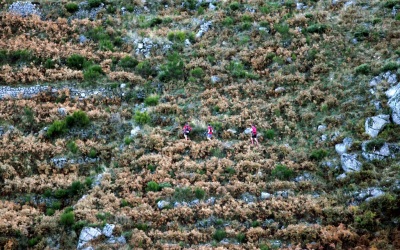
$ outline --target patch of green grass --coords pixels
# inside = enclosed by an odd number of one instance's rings
[[[145,110],[144,112],[136,111],[134,116],[134,120],[137,124],[142,125],[148,124],[150,121],[150,116]]]
[[[154,106],[158,105],[159,99],[160,97],[157,95],[151,95],[147,97],[146,97],[144,101],[144,103],[148,106]]]
[[[294,170],[291,169],[284,165],[280,164],[279,164],[272,170],[271,175],[274,178],[276,178],[280,180],[289,180],[295,176],[295,174]]]
[[[232,2],[229,6],[229,8],[233,11],[239,10],[240,8],[240,4],[237,2]]]
[[[381,71],[385,72],[386,71],[392,71],[397,70],[400,66],[398,63],[391,61],[393,62],[389,62],[387,63],[382,67]]]
[[[161,189],[158,183],[154,181],[151,181],[147,183],[146,191],[150,191],[155,192],[162,190]]]
[[[371,66],[370,68],[369,64],[363,63],[365,64],[362,64],[356,67],[354,70],[355,71],[357,75],[368,75],[371,71]]]
[[[66,65],[70,68],[80,70],[82,70],[84,67],[85,62],[87,61],[86,58],[78,54],[72,54],[71,56],[67,58],[66,63]]]
[[[100,65],[92,65],[85,69],[83,75],[84,75],[84,79],[85,81],[94,82],[99,79],[104,75],[104,73]]]
[[[89,158],[96,158],[98,153],[97,154],[97,150],[93,148],[91,148],[88,155]]]
[[[72,13],[76,12],[79,8],[78,4],[74,2],[70,2],[66,4],[65,7],[68,12]]]
[[[327,156],[328,156],[328,152],[326,150],[322,149],[317,149],[319,150],[313,150],[311,153],[310,158],[311,160],[315,160],[317,161],[321,160]]]
[[[137,59],[130,57],[132,56],[124,56],[117,64],[125,70],[133,71],[138,64],[139,63]]]
[[[274,29],[283,36],[287,36],[289,33],[289,25],[288,25],[284,23],[280,24],[274,24]]]
[[[70,212],[64,212],[60,217],[60,221],[61,225],[68,226],[72,226],[75,222],[74,212],[72,211],[68,211]]]
[[[195,190],[195,197],[200,200],[203,199],[204,199],[205,195],[205,191],[202,189],[197,187]]]
[[[226,239],[227,234],[225,230],[219,229],[218,229],[214,232],[213,237],[214,239],[219,242],[220,241],[224,239],[225,237]]]
[[[229,17],[225,17],[225,18],[222,22],[223,25],[226,26],[230,26],[234,24],[234,20],[233,18],[228,16]]]
[[[68,131],[66,122],[63,120],[57,120],[53,122],[47,130],[46,133],[47,136],[51,138],[62,135]]]
[[[67,143],[67,147],[69,151],[70,150],[72,153],[76,154],[77,153],[79,149],[75,142],[73,141],[71,141]]]
[[[327,25],[323,24],[322,24],[316,23],[318,24],[313,24],[308,27],[307,28],[307,32],[312,33],[324,33],[327,29],[328,28]]]
[[[205,74],[203,69],[199,67],[197,67],[195,68],[190,71],[190,75],[193,77],[197,78],[201,78],[204,77]]]

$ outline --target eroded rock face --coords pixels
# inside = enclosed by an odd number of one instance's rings
[[[336,152],[340,155],[341,155],[347,152],[347,149],[351,147],[353,143],[353,140],[349,137],[345,137],[347,138],[344,138],[343,142],[339,144],[336,144],[335,147]]]
[[[342,170],[343,169],[346,173],[349,172],[360,171],[362,164],[357,159],[357,154],[349,154],[345,153],[341,155]]]
[[[397,84],[397,85],[393,87],[386,91],[386,95],[389,99],[388,104],[389,106],[392,110],[392,118],[394,123],[399,124],[400,124],[400,84]]]
[[[107,237],[111,237],[113,233],[114,227],[115,229],[115,225],[113,224],[107,224],[103,227],[102,234],[105,235]]]
[[[365,130],[367,134],[374,138],[375,137],[380,133],[385,126],[385,125],[389,123],[390,116],[389,115],[385,115],[381,114],[379,115],[367,118],[365,122]]]

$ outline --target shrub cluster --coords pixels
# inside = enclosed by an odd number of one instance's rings
[[[57,120],[53,122],[48,129],[46,133],[49,138],[59,136],[67,132],[69,128],[74,127],[80,127],[82,128],[87,126],[90,122],[90,121],[87,115],[84,111],[76,111],[71,115],[67,116],[64,120]]]

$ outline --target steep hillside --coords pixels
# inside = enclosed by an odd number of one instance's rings
[[[0,0],[0,246],[5,249],[348,249],[400,249],[399,213],[400,167],[400,0],[298,0],[273,1],[167,0],[108,1],[102,0],[21,2]],[[257,126],[259,146],[250,144],[252,122]],[[183,139],[182,128],[187,121],[192,128],[188,140]],[[214,128],[214,136],[210,142],[205,136],[208,123]]]

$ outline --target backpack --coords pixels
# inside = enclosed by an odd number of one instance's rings
[[[208,134],[212,134],[213,132],[213,128],[210,126],[208,126],[208,131],[207,132]]]

